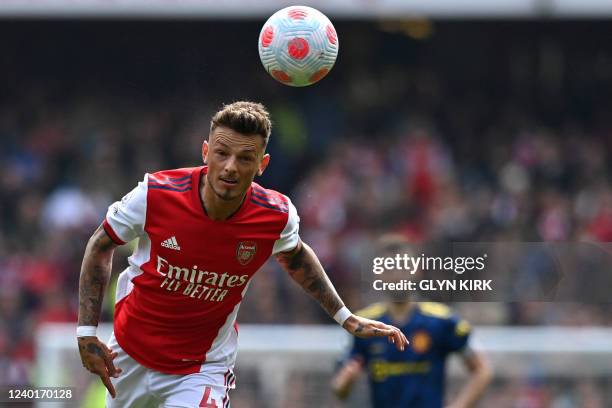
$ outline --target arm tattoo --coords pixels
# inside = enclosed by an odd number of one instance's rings
[[[363,332],[364,326],[362,323],[359,323],[357,328],[355,329],[355,333],[359,333]]]
[[[103,296],[110,277],[113,251],[115,246],[100,225],[89,241],[86,249],[81,269],[79,284],[79,313],[78,324],[88,326],[97,326],[102,305]]]
[[[277,255],[277,260],[289,274],[293,280],[297,282],[308,294],[315,298],[327,313],[332,317],[344,305],[312,249],[304,243],[300,243],[293,252],[281,253]]]

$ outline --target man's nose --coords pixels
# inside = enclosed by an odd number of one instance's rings
[[[236,157],[232,155],[228,159],[225,163],[224,170],[226,173],[230,173],[232,174],[236,172],[237,170],[237,161]]]

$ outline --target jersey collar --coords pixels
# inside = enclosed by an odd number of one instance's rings
[[[227,219],[218,221],[210,219],[205,209],[200,193],[200,184],[201,178],[207,174],[208,166],[195,167],[192,173],[192,199],[194,206],[206,220],[213,222],[218,222],[222,223],[232,222],[239,218],[244,211],[250,201],[252,189],[252,184],[248,189],[244,199],[238,210]]]

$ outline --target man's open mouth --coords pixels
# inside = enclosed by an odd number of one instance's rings
[[[238,184],[238,181],[236,180],[229,179],[223,178],[221,178],[219,179],[225,183],[229,184],[234,185]]]

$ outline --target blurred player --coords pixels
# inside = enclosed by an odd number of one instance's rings
[[[384,303],[375,304],[357,313],[364,317],[375,319],[400,328],[411,342],[405,353],[398,353],[384,341],[375,338],[363,339],[355,339],[348,357],[332,380],[332,389],[342,400],[348,396],[352,386],[363,370],[367,371],[369,381],[372,404],[373,408],[440,408],[444,406],[444,389],[446,360],[450,353],[456,352],[460,355],[466,368],[470,374],[470,378],[459,394],[447,408],[470,408],[479,399],[492,376],[491,369],[482,355],[469,346],[470,325],[451,312],[447,306],[439,303],[410,301],[403,297]],[[387,255],[406,253],[406,241],[398,236],[390,235],[382,238],[380,248]]]
[[[83,366],[100,377],[108,390],[107,407],[229,407],[228,392],[235,384],[233,369],[235,363],[238,331],[236,315],[251,278],[270,256],[274,255],[291,277],[349,332],[357,336],[388,338],[401,351],[408,342],[404,335],[395,327],[354,315],[345,307],[311,248],[301,241],[298,234],[299,217],[294,206],[285,195],[264,188],[253,182],[254,177],[263,173],[271,158],[264,152],[271,130],[269,115],[263,105],[249,102],[237,102],[226,106],[212,117],[209,139],[203,143],[202,154],[206,166],[163,171],[145,175],[144,180],[121,200],[110,206],[104,221],[88,242],[80,274],[79,297],[78,344]],[[114,248],[139,237],[137,248],[129,259],[129,266],[118,278],[113,334],[107,347],[96,336],[102,298],[109,279]]]

